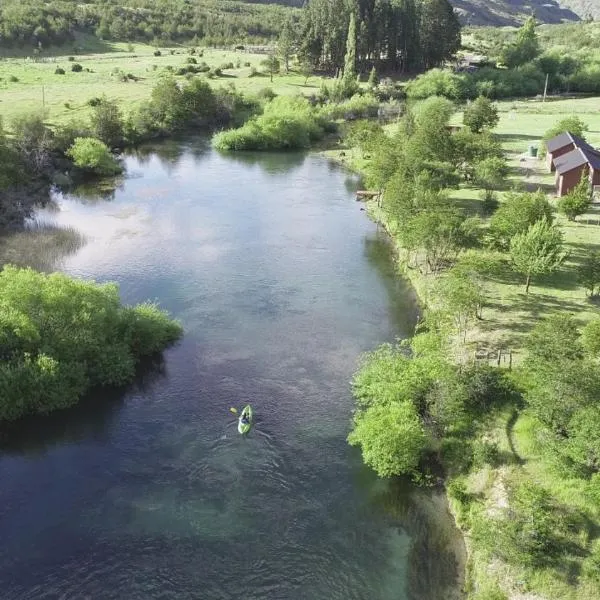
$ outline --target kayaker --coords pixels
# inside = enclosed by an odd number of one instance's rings
[[[241,420],[243,424],[248,424],[249,422],[248,416],[245,412],[242,416]]]

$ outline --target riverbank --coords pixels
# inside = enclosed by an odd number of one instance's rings
[[[468,553],[466,573],[466,591],[469,598],[523,600],[587,600],[600,598],[597,585],[589,576],[579,577],[564,576],[558,569],[510,565],[495,556],[489,529],[490,517],[506,515],[509,505],[509,486],[516,481],[532,481],[542,486],[559,505],[588,519],[591,527],[589,537],[583,542],[584,554],[580,559],[569,558],[569,563],[581,565],[587,553],[591,552],[600,527],[600,509],[590,501],[591,489],[585,480],[569,474],[558,475],[536,440],[536,422],[524,411],[511,408],[499,412],[477,441],[496,445],[502,458],[498,463],[471,468],[466,474],[449,476],[446,482],[449,500],[457,524],[463,532]],[[569,222],[559,215],[556,220],[563,234],[569,258],[557,273],[538,279],[529,294],[525,294],[523,282],[514,276],[505,257],[485,249],[469,250],[472,260],[495,264],[493,275],[483,276],[485,296],[481,321],[473,320],[467,328],[464,339],[456,339],[453,345],[455,362],[482,361],[502,369],[518,367],[524,356],[524,343],[534,326],[541,320],[553,314],[573,313],[580,327],[599,314],[598,308],[587,298],[585,290],[576,279],[575,269],[585,255],[598,248],[597,238],[598,208],[594,206],[577,222]],[[575,113],[590,125],[589,142],[597,144],[600,139],[597,114],[590,99],[576,101],[499,103],[500,121],[495,131],[509,160],[511,184],[530,190],[540,188],[549,195],[552,206],[553,176],[546,173],[543,162],[526,156],[528,145],[538,143],[543,133],[561,117]],[[395,244],[399,270],[412,284],[424,307],[444,308],[445,300],[435,283],[440,277],[409,268],[406,252],[399,241],[394,228],[375,201],[365,204],[371,217],[385,227]],[[324,151],[327,156],[364,175],[369,160],[355,147]],[[483,215],[477,187],[463,185],[451,195],[469,214],[484,216],[483,227],[490,221]],[[582,544],[575,536],[568,543]]]

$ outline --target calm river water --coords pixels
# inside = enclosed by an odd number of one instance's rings
[[[118,189],[104,196],[95,190],[56,198],[56,205],[41,212],[38,220],[77,230],[85,239],[43,257],[45,265],[80,277],[118,281],[124,302],[156,299],[185,325],[185,338],[125,391],[107,392],[72,411],[21,424],[0,439],[0,596],[1,600],[60,599],[186,600],[190,599],[427,600],[453,598],[461,546],[440,495],[377,480],[345,442],[353,406],[349,383],[361,353],[412,331],[418,309],[408,287],[396,278],[388,242],[352,198],[353,181],[346,173],[317,157],[300,155],[220,156],[201,141],[168,144],[127,158],[127,176]],[[257,424],[248,437],[239,436],[230,407],[253,404]]]

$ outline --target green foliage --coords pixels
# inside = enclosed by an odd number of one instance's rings
[[[586,352],[595,357],[600,356],[600,319],[596,318],[585,325],[582,331],[582,336],[581,340]],[[598,255],[594,255],[597,262],[599,259]]]
[[[111,148],[118,146],[123,142],[124,136],[124,127],[122,113],[116,101],[111,101],[104,97],[92,108],[91,117],[91,130],[94,136]]]
[[[442,96],[454,101],[462,101],[471,96],[470,95],[465,85],[465,78],[448,70],[438,68],[434,68],[425,72],[408,83],[407,88],[407,96],[412,99],[418,100],[428,98],[432,96]]]
[[[297,23],[299,16],[299,10],[277,5],[249,4],[227,0],[220,0],[216,14],[214,4],[205,0],[199,0],[193,4],[180,0],[121,0],[117,3],[91,2],[83,4],[65,1],[42,3],[32,0],[4,0],[0,8],[0,45],[7,47],[21,46],[26,42],[43,49],[51,45],[70,43],[83,34],[94,35],[103,40],[122,41],[137,40],[158,45],[194,40],[200,34],[205,44],[229,45],[244,40],[263,42],[275,39],[288,18]],[[161,51],[157,49],[154,56],[161,56]]]
[[[502,187],[509,170],[505,159],[496,157],[488,157],[474,164],[474,179],[478,185],[487,191],[496,190]]]
[[[375,66],[373,66],[370,72],[367,84],[369,88],[369,89],[374,90],[372,89],[376,88],[379,83],[379,78]]]
[[[83,69],[82,65],[78,63],[75,63],[71,65],[71,71],[77,73],[83,71]]]
[[[278,47],[277,45],[278,54],[283,61],[286,73],[289,72],[289,63],[294,51],[296,43],[293,22],[289,19],[285,21],[285,22],[278,39]]]
[[[567,216],[569,221],[575,221],[576,217],[587,212],[591,205],[592,200],[591,189],[588,170],[584,169],[581,176],[580,182],[566,195],[560,198],[557,205],[559,211]]]
[[[564,554],[563,540],[568,534],[569,528],[574,526],[574,518],[563,511],[553,500],[548,492],[540,486],[532,482],[522,482],[511,489],[509,496],[509,514],[499,527],[495,552],[513,565],[526,565],[538,568],[556,563]]]
[[[344,60],[344,65],[343,76],[345,79],[356,80],[356,51],[357,43],[356,20],[356,16],[354,11],[350,12],[348,31],[346,39],[346,52]]]
[[[438,291],[444,299],[445,308],[459,333],[466,336],[468,326],[472,319],[480,319],[485,298],[484,290],[479,276],[473,272],[457,266],[448,271],[438,284]]]
[[[355,416],[354,427],[348,438],[349,444],[361,447],[364,462],[375,470],[380,477],[390,477],[396,475],[413,475],[427,444],[427,439],[421,423],[413,405],[408,402],[396,402],[386,406],[373,406]]]
[[[563,133],[569,132],[581,138],[585,139],[585,134],[588,130],[588,126],[577,116],[571,116],[560,120],[558,123],[544,133],[541,142],[541,156],[545,156],[547,152],[547,148],[546,145],[549,140]]]
[[[327,104],[321,109],[320,114],[329,120],[333,120],[342,119],[350,121],[361,119],[373,118],[377,116],[379,107],[379,103],[377,99],[370,95],[360,95],[356,94],[350,98],[336,103]]]
[[[419,71],[440,65],[456,51],[460,44],[460,26],[450,3],[445,0],[422,0],[418,2],[406,1],[391,3],[381,0],[369,4],[361,2],[356,6],[343,0],[311,0],[303,10],[299,53],[302,58],[310,61],[313,65],[334,71],[343,69],[345,65],[352,71],[352,64],[359,65],[375,62],[376,68],[387,71]],[[355,25],[351,26],[351,18],[356,18]],[[400,42],[403,52],[398,51]],[[347,66],[345,59],[348,55],[349,61]],[[355,51],[355,62],[351,57]],[[351,42],[354,36],[357,43]]]
[[[519,31],[515,42],[508,45],[504,48],[501,54],[501,62],[509,68],[513,68],[521,66],[532,61],[539,55],[541,50],[538,37],[535,30],[536,24],[535,18],[532,16],[527,19]]]
[[[0,420],[14,420],[29,413],[46,413],[75,404],[91,387],[126,384],[133,378],[137,361],[141,358],[159,351],[180,337],[182,328],[153,305],[124,308],[120,304],[117,286],[110,284],[100,285],[73,279],[61,274],[44,275],[29,269],[23,270],[8,266],[0,274]]]
[[[113,175],[121,172],[122,168],[105,144],[101,141],[95,138],[88,137],[86,138],[76,138],[67,153],[77,167],[88,172],[100,175]]]
[[[516,271],[526,276],[526,293],[528,293],[532,275],[552,273],[557,270],[563,262],[566,256],[563,250],[563,237],[561,231],[546,220],[540,220],[529,226],[526,232],[518,233],[511,239],[510,246],[511,259]]]
[[[472,132],[479,133],[485,129],[493,129],[499,123],[499,117],[497,108],[489,99],[484,96],[480,96],[466,107],[463,116],[463,122]]]
[[[241,128],[222,132],[213,137],[213,145],[220,150],[274,150],[307,148],[311,142],[320,139],[324,134],[327,123],[309,103],[306,99],[299,97],[278,97],[266,104],[263,114],[250,120]]]
[[[534,193],[525,192],[521,193],[512,192],[508,194],[490,221],[489,232],[495,244],[502,249],[507,249],[512,238],[517,234],[525,232],[530,226],[540,220],[552,221],[552,208],[543,192],[539,191]]]
[[[267,58],[260,62],[265,67],[266,71],[270,76],[270,81],[273,82],[273,74],[278,73],[280,69],[280,63],[278,58],[274,55],[270,54]]]

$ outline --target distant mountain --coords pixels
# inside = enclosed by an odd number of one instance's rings
[[[600,0],[450,0],[464,24],[477,25],[516,25],[522,22],[525,18],[533,13],[540,22],[547,23],[560,23],[566,21],[575,21],[588,18],[600,19]]]
[[[533,12],[539,21],[545,23],[560,23],[566,21],[576,21],[590,17],[600,20],[600,0],[449,0],[455,8],[464,24],[479,25],[517,25]],[[245,0],[246,2],[265,3],[275,3],[298,7],[303,5],[306,0]]]

